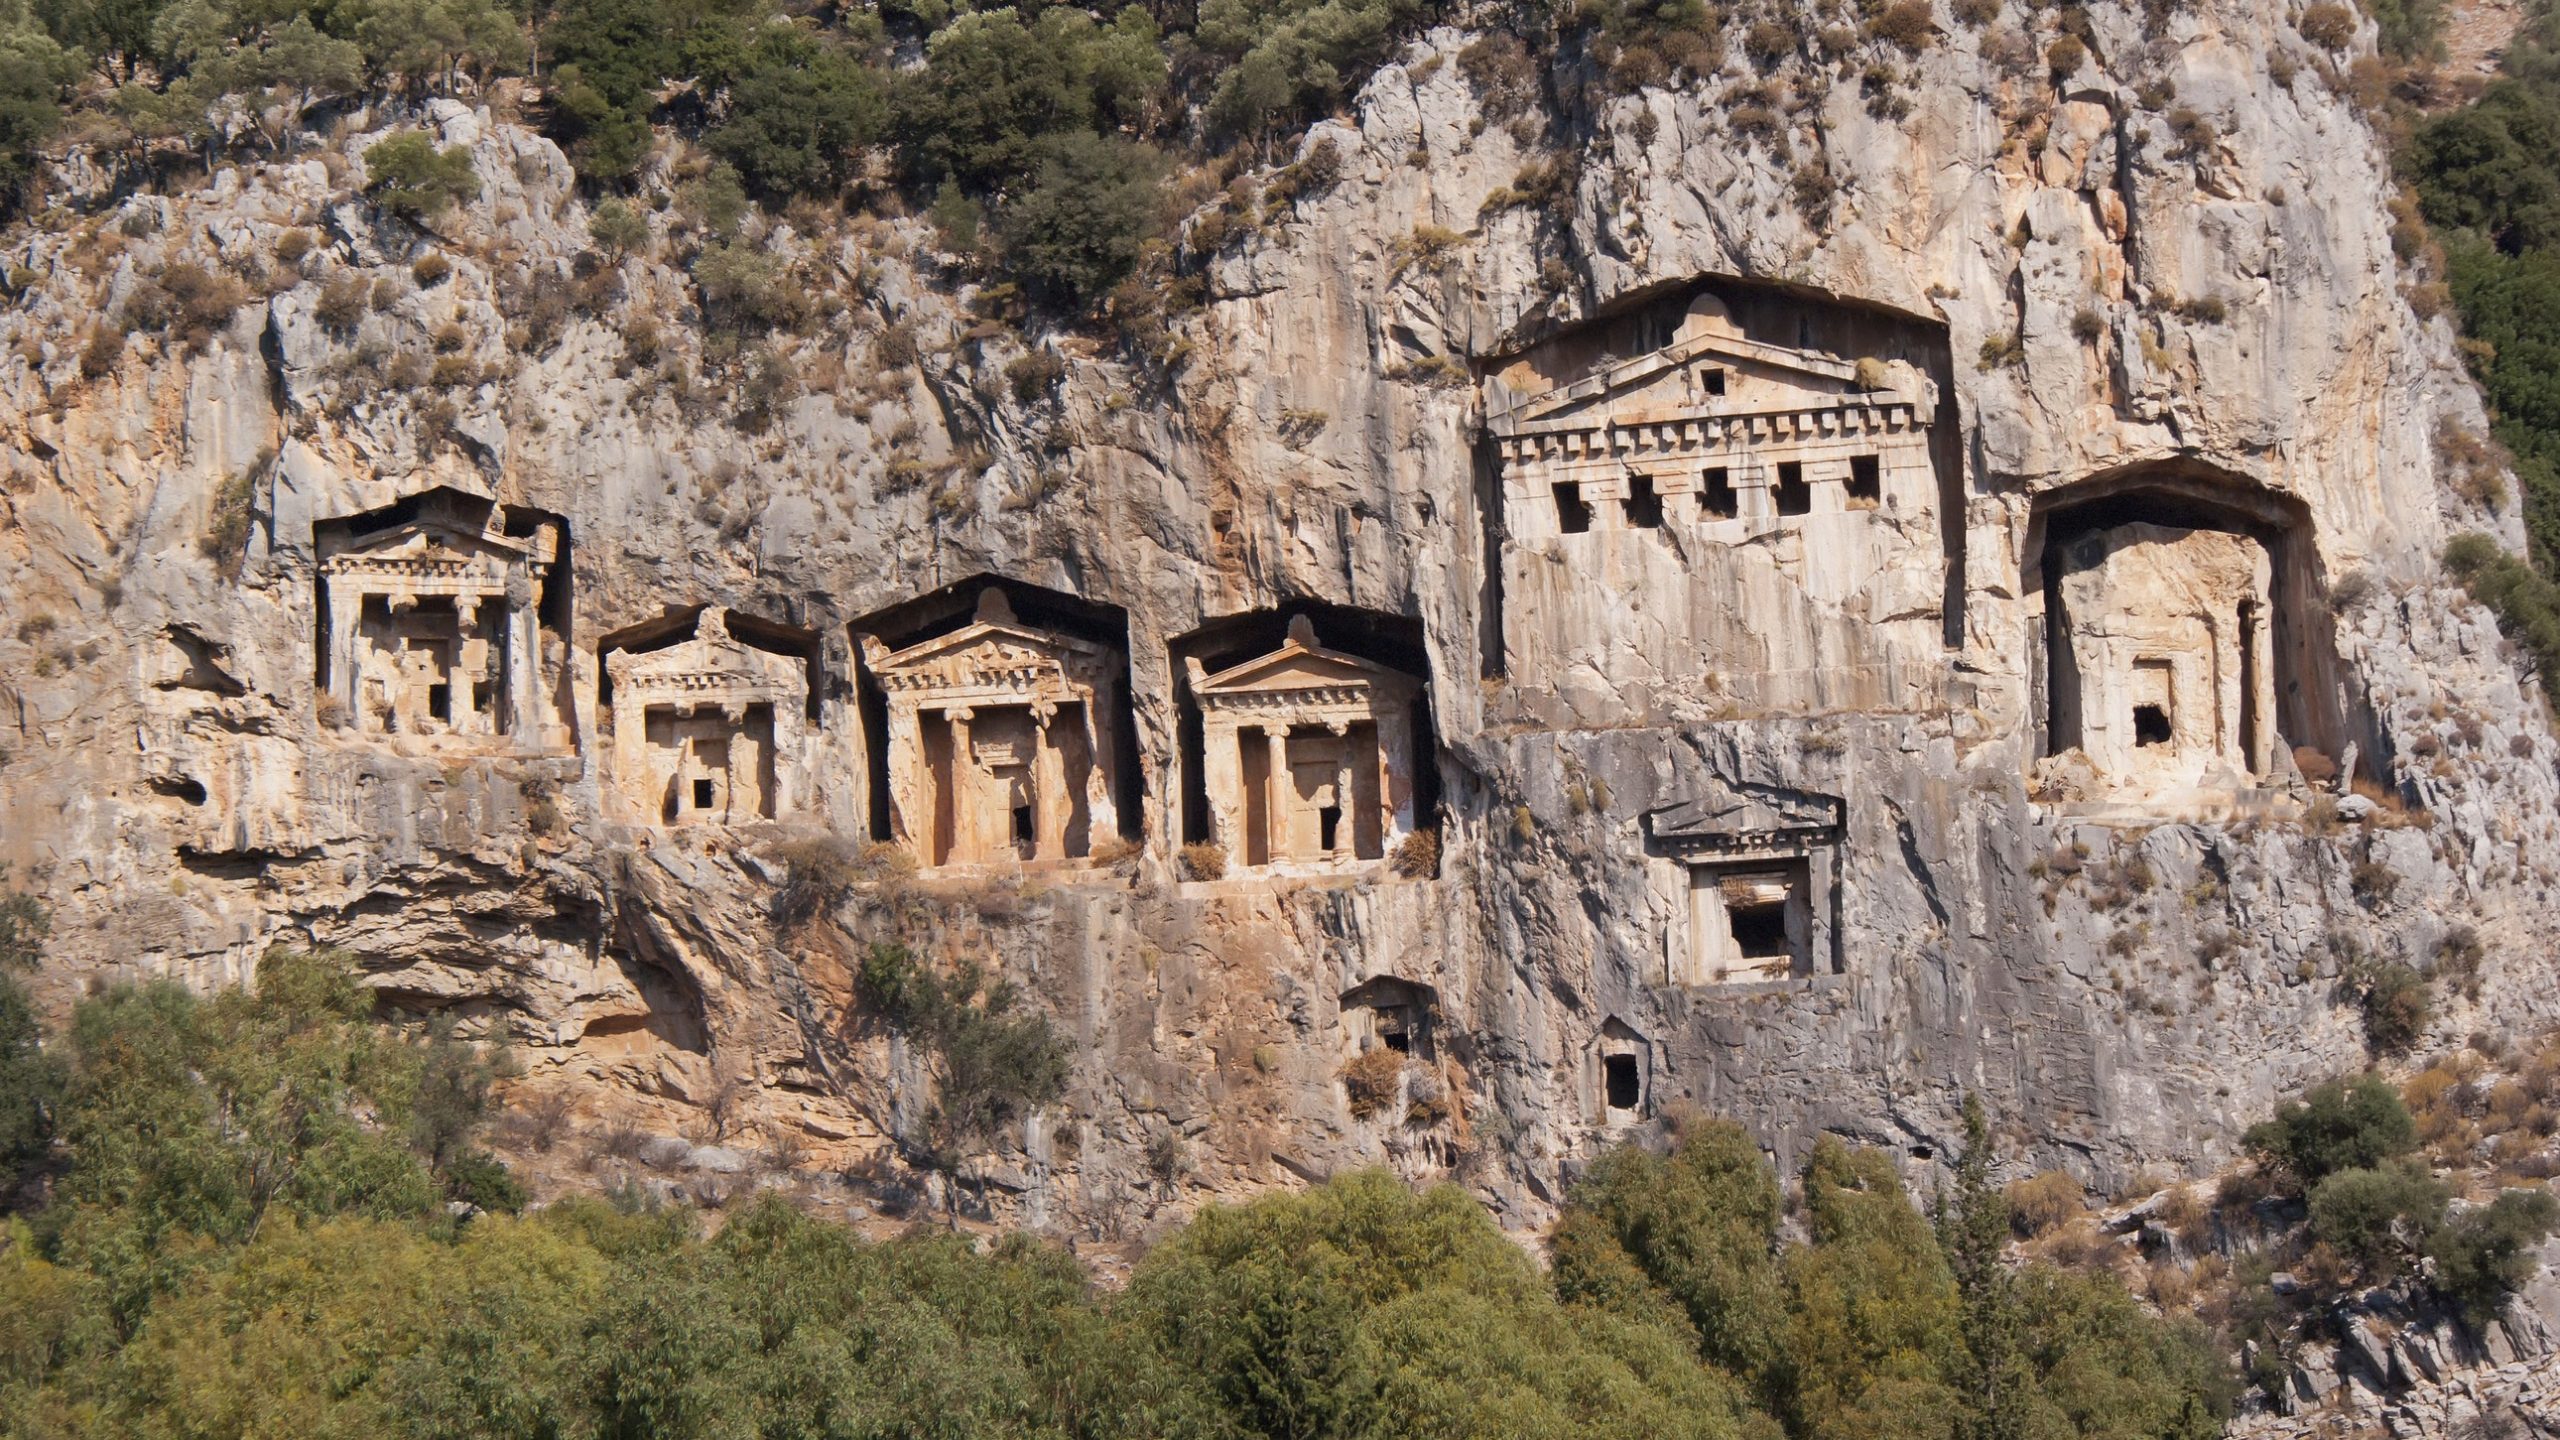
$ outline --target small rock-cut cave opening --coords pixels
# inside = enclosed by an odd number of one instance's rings
[[[1635,1110],[1641,1102],[1641,1081],[1637,1057],[1630,1054],[1614,1054],[1603,1057],[1605,1100],[1611,1110]]]
[[[2137,704],[2133,710],[2132,723],[2136,747],[2165,746],[2171,742],[2173,733],[2167,713],[2163,707],[2153,704]]]

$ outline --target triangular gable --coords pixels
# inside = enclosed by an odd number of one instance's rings
[[[980,621],[899,651],[874,654],[870,663],[875,671],[912,670],[975,650],[1015,647],[1064,662],[1068,657],[1095,658],[1108,653],[1101,646],[1077,638],[1008,623]]]
[[[798,691],[805,677],[804,661],[734,639],[728,628],[728,612],[718,607],[705,608],[695,620],[695,633],[684,641],[651,651],[615,651],[606,662],[617,683],[641,687],[726,679],[780,695]]]
[[[1643,816],[1647,834],[1673,851],[1740,849],[1785,842],[1801,843],[1836,837],[1845,824],[1845,801],[1839,797],[1769,785],[1734,786],[1710,778],[1693,796],[1647,810]]]
[[[1261,690],[1280,690],[1364,683],[1396,693],[1419,685],[1414,677],[1361,657],[1315,645],[1311,627],[1302,616],[1292,621],[1288,638],[1279,649],[1199,679],[1194,690],[1203,697]]]
[[[335,558],[409,558],[445,563],[464,563],[485,558],[507,565],[530,559],[531,545],[515,538],[424,519],[413,519],[385,529],[354,537],[337,549]]]
[[[1543,422],[1549,422],[1638,388],[1667,370],[1704,359],[1760,366],[1803,377],[1811,388],[1850,399],[1856,376],[1855,364],[1816,354],[1720,334],[1710,334],[1683,341],[1609,367],[1571,383],[1525,397],[1487,416],[1488,428],[1496,434],[1513,434]]]

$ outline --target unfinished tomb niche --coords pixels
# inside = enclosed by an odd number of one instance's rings
[[[1007,587],[980,585],[965,623],[894,648],[876,632],[862,634],[866,684],[876,686],[888,835],[928,868],[1001,864],[1065,865],[1087,861],[1099,841],[1121,836],[1127,717],[1125,650],[1093,639],[1018,619]]]
[[[1667,517],[1685,517],[1693,526],[1738,522],[1717,537],[1736,540],[1791,518],[1881,507],[1916,518],[1938,509],[1939,480],[1930,440],[1939,405],[1939,384],[1918,364],[1867,353],[1890,348],[1881,322],[1792,327],[1805,344],[1778,343],[1745,328],[1767,331],[1774,299],[1736,306],[1711,289],[1681,300],[1658,302],[1532,349],[1497,369],[1487,386],[1487,424],[1504,492],[1503,511],[1515,543],[1600,531],[1662,528]],[[1859,349],[1853,356],[1819,347],[1824,338]],[[1626,344],[1647,352],[1615,359]]]
[[[1770,785],[1739,786],[1708,780],[1693,797],[1645,813],[1649,851],[1679,863],[1685,913],[1666,940],[1664,982],[1676,986],[1699,987],[1797,979],[1840,971],[1838,859],[1846,806],[1842,798]]]
[[[1437,1003],[1436,992],[1429,986],[1390,977],[1376,977],[1342,994],[1339,1000],[1345,1048],[1350,1058],[1382,1049],[1428,1065],[1437,1059],[1434,1025]]]
[[[814,635],[713,607],[699,611],[686,626],[681,619],[627,631],[605,641],[613,805],[619,819],[647,825],[744,824],[791,815],[809,783],[801,771],[814,683]]]
[[[565,656],[565,528],[559,520],[439,487],[380,510],[315,525],[322,638],[317,689],[324,720],[403,746],[554,752],[572,748],[571,728],[558,698]]]
[[[2336,754],[2341,731],[2331,695],[2333,666],[2317,626],[2305,623],[2299,598],[2314,589],[2300,507],[2233,476],[2132,473],[2040,501],[2030,538],[2031,660],[2040,693],[2037,777],[2044,797],[2161,805],[2233,795],[2267,781],[2280,753],[2300,744]]]
[[[1359,869],[1381,863],[1414,828],[1431,801],[1422,679],[1375,658],[1320,642],[1314,619],[1302,612],[1288,619],[1278,647],[1259,652],[1249,644],[1256,622],[1237,630],[1214,627],[1177,644],[1186,680],[1184,730],[1197,726],[1198,748],[1186,756],[1185,789],[1198,791],[1187,838],[1222,846],[1229,866],[1283,873],[1321,873]],[[1383,642],[1404,653],[1419,652],[1417,627],[1369,616],[1357,628],[1370,649]]]

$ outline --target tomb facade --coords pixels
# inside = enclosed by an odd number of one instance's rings
[[[1704,301],[1684,318],[1667,344],[1635,358],[1602,366],[1579,380],[1516,399],[1500,380],[1488,398],[1488,419],[1504,492],[1504,515],[1514,540],[1541,541],[1598,531],[1676,527],[1734,541],[1806,516],[1883,509],[1911,516],[1932,510],[1938,483],[1928,447],[1936,384],[1908,366],[1863,363],[1748,338],[1723,318],[1721,307]]]
[[[1336,871],[1382,861],[1415,826],[1414,722],[1423,682],[1372,660],[1321,647],[1306,616],[1293,617],[1281,648],[1210,675],[1197,657],[1185,660],[1191,692],[1202,718],[1204,779],[1213,835],[1233,866],[1291,872]]]
[[[1736,787],[1712,781],[1693,798],[1653,809],[1643,817],[1651,850],[1678,862],[1686,932],[1666,937],[1664,980],[1671,985],[1696,987],[1797,979],[1838,971],[1836,879],[1846,802],[1836,797],[1772,786]]]
[[[1117,836],[1118,694],[1126,659],[1105,645],[1019,623],[1001,588],[983,589],[973,620],[957,630],[893,651],[875,635],[862,638],[866,665],[886,698],[891,836],[926,867],[1014,864],[1057,865],[1087,860],[1097,840]]]
[[[2061,546],[2047,596],[2051,750],[2080,752],[2104,796],[2117,800],[2173,801],[2199,792],[2244,789],[2268,772],[2275,743],[2276,696],[2269,551],[2257,540],[2235,532],[2134,522],[2091,532]]]
[[[406,518],[355,533],[320,531],[319,580],[326,619],[323,706],[360,734],[407,746],[560,750],[570,739],[550,709],[539,602],[559,555],[560,527],[549,520],[510,535],[505,509],[460,492],[439,490],[418,498]]]
[[[715,606],[700,612],[691,638],[661,649],[612,651],[605,662],[612,682],[613,795],[621,819],[646,825],[737,824],[781,818],[795,810],[801,787],[795,759],[802,753],[809,678],[805,661],[744,643],[730,634],[728,612]]]
[[[1433,1026],[1436,999],[1431,987],[1391,977],[1374,977],[1340,996],[1344,1046],[1349,1057],[1384,1049],[1428,1065],[1437,1060]]]
[[[1650,1104],[1651,1048],[1646,1039],[1620,1018],[1612,1015],[1603,1024],[1593,1044],[1591,1078],[1594,1119],[1606,1129],[1617,1129],[1635,1124],[1645,1116]]]

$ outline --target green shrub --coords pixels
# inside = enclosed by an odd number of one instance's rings
[[[744,52],[727,84],[727,112],[706,138],[707,147],[734,166],[750,187],[769,196],[838,191],[852,176],[852,168],[882,132],[888,111],[884,90],[874,71],[847,50],[792,29],[767,25]]]
[[[479,182],[467,148],[457,146],[439,151],[425,131],[409,131],[377,142],[364,152],[368,192],[384,211],[413,221],[438,214],[455,203],[468,202],[479,195]]]
[[[2408,1155],[2377,1168],[2351,1168],[2332,1173],[2309,1190],[2310,1233],[2350,1257],[2374,1278],[2389,1278],[2405,1256],[2415,1252],[2441,1219],[2448,1199],[2447,1189],[2432,1178],[2423,1160]]]
[[[1071,132],[1044,143],[1029,185],[1005,203],[998,218],[1008,268],[1034,296],[1069,309],[1090,309],[1135,269],[1142,245],[1151,235],[1158,213],[1156,182],[1163,166],[1153,149],[1114,137]]]
[[[2299,1192],[2307,1192],[2329,1176],[2348,1169],[2372,1169],[2417,1147],[2416,1126],[2397,1091],[2379,1076],[2368,1073],[2349,1081],[2328,1081],[2314,1087],[2299,1100],[2282,1102],[2270,1119],[2247,1130],[2244,1145],[2291,1180]]]
[[[216,489],[198,546],[199,552],[212,560],[226,578],[236,578],[241,568],[253,524],[256,475],[261,464],[230,474]]]
[[[2462,1311],[2475,1327],[2486,1324],[2533,1275],[2539,1262],[2533,1253],[2560,1219],[2560,1204],[2546,1189],[2507,1189],[2488,1205],[2469,1210],[2438,1228],[2425,1247],[2435,1266],[2432,1286]]]

